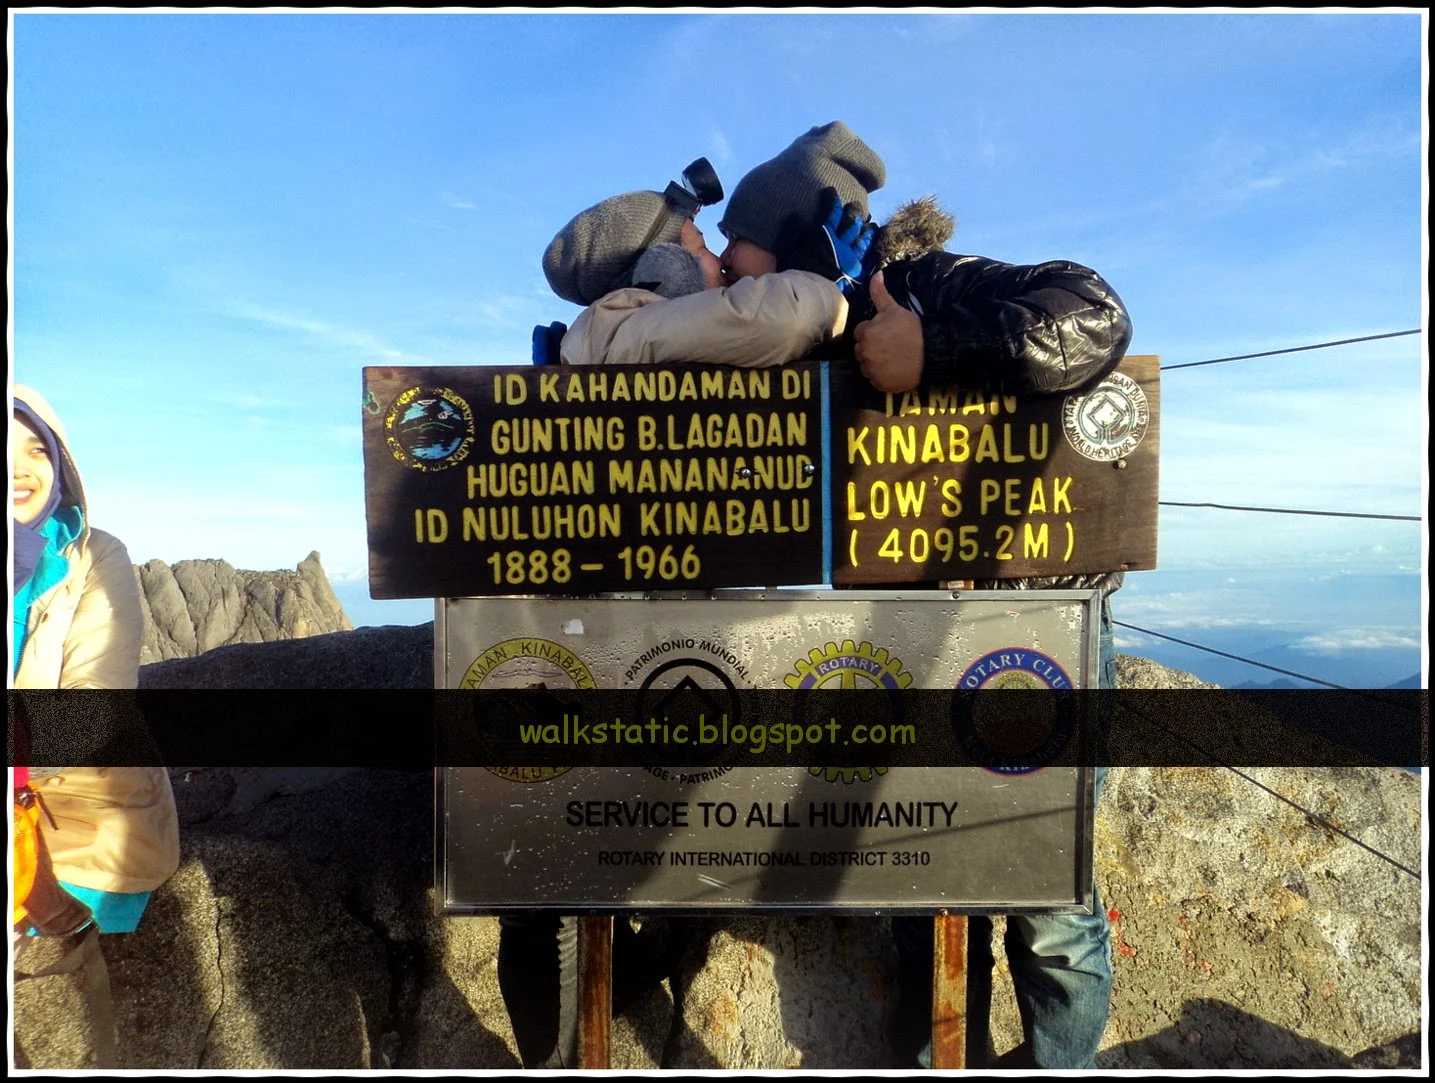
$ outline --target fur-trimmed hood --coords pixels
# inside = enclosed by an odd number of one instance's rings
[[[875,258],[874,269],[879,269],[896,260],[921,255],[928,252],[943,250],[955,229],[955,218],[944,211],[933,196],[926,196],[906,202],[900,206],[885,224],[878,227],[873,243]]]

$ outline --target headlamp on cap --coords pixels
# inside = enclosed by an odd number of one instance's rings
[[[706,157],[700,157],[688,165],[682,172],[682,183],[670,182],[663,194],[669,206],[674,212],[689,218],[695,217],[701,207],[716,204],[724,198],[724,190],[714,169]]]

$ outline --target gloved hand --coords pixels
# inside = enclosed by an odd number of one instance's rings
[[[561,364],[560,349],[562,339],[568,329],[564,323],[556,321],[548,325],[535,325],[532,337],[532,363],[538,366],[551,364],[556,365]]]
[[[816,217],[804,219],[800,214],[790,214],[784,221],[779,233],[776,253],[778,270],[800,269],[813,272],[834,281],[844,294],[850,295],[862,279],[864,258],[875,234],[875,227],[864,219],[857,203],[842,204],[835,188],[829,187],[820,192]]]

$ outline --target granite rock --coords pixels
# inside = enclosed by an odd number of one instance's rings
[[[435,915],[432,772],[194,768],[173,775],[184,823],[182,868],[159,890],[137,933],[101,938],[113,989],[123,1066],[156,1069],[515,1069],[519,1062],[497,981],[497,918]],[[1112,1016],[1096,1064],[1109,1069],[1384,1067],[1418,1062],[1422,1004],[1420,859],[1422,778],[1398,769],[1113,768],[1097,818],[1094,863],[1112,923],[1116,977]],[[638,936],[666,938],[666,961],[614,1023],[612,1065],[617,1069],[879,1069],[897,1067],[888,1040],[896,1008],[896,959],[887,918],[766,914],[695,918],[637,916]],[[289,642],[236,644],[143,668],[141,687],[431,687],[432,626],[331,632]],[[36,982],[17,990],[16,1038],[62,1067],[68,1054],[34,1038],[62,1033],[65,991]],[[998,934],[991,1034],[999,1054],[1019,1042],[1020,1030]],[[1190,687],[1196,678],[1123,656],[1118,663],[1122,686]]]
[[[291,571],[239,571],[221,559],[184,560],[171,566],[157,559],[135,567],[144,623],[140,663],[191,657],[223,645],[288,640],[353,628],[325,575],[318,552],[312,552]]]

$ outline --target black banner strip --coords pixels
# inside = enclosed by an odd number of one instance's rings
[[[16,763],[16,718],[25,720],[20,754],[30,766],[361,766],[408,769],[439,766],[975,766],[1014,774],[1049,766],[1144,766],[1423,767],[1428,765],[1428,691],[1241,690],[1012,691],[882,690],[672,691],[541,689],[458,691],[183,690],[10,690],[7,762]]]

